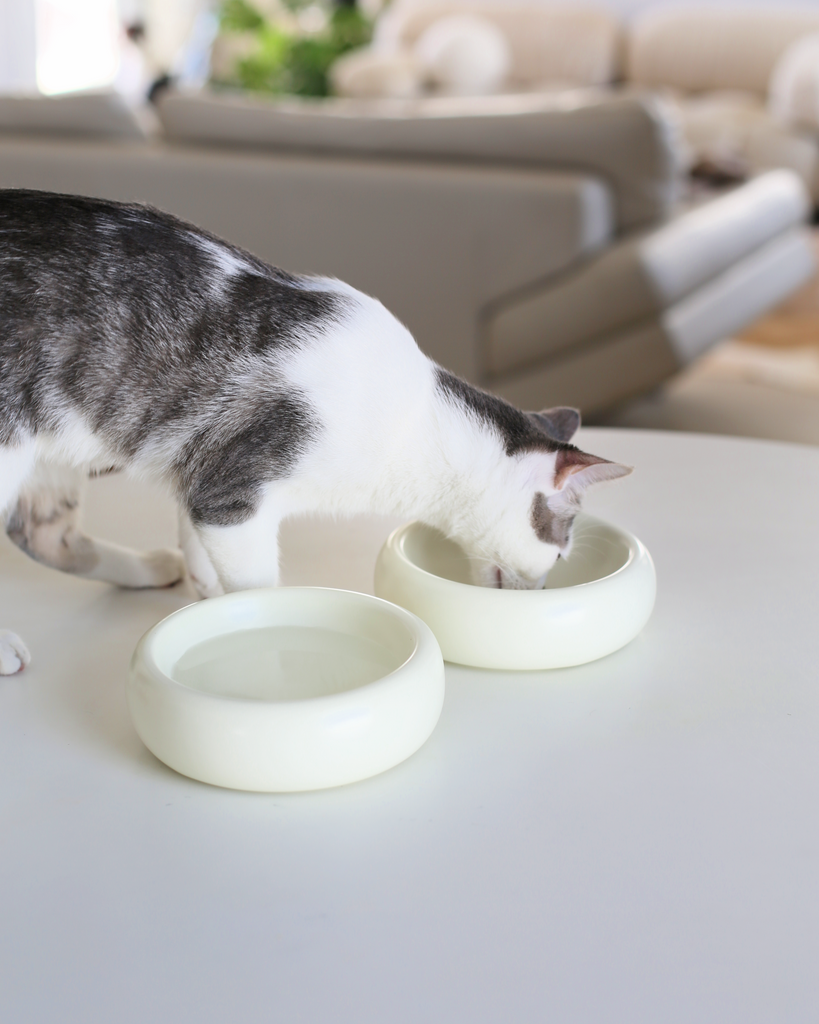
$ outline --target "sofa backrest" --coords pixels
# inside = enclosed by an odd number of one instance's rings
[[[798,37],[819,30],[819,11],[806,9],[759,8],[749,7],[717,9],[704,7],[656,9],[636,18],[629,33],[626,56],[626,77],[631,83],[654,87],[667,87],[688,92],[719,90],[745,90],[765,96],[773,67],[786,48]]]
[[[168,140],[398,160],[417,160],[578,172],[599,178],[610,188],[619,231],[648,225],[665,216],[676,195],[679,168],[678,154],[668,121],[650,97],[622,97],[576,92],[426,99],[418,101],[325,100],[320,103],[194,92],[164,93],[157,109]]]
[[[394,47],[411,48],[425,30],[437,20],[450,15],[467,13],[485,18],[502,31],[510,46],[512,61],[509,85],[513,88],[531,88],[548,82],[584,86],[607,85],[617,77],[620,69],[622,48],[622,30],[619,20],[608,11],[591,6],[557,6],[499,0],[397,0],[380,19],[376,34],[376,45],[386,48]]]
[[[9,94],[0,95],[0,133],[117,138],[132,141],[144,140],[146,136],[145,128],[124,98],[112,89],[70,93],[52,96]]]

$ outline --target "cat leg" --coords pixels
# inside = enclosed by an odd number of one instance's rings
[[[18,547],[35,560],[56,569],[89,579],[102,581],[129,588],[164,587],[179,581],[185,574],[184,561],[180,552],[166,549],[146,552],[137,552],[108,542],[96,540],[84,534],[78,526],[80,497],[83,475],[76,470],[60,467],[38,467],[26,481],[7,519],[6,533]]]
[[[186,563],[189,577],[200,598],[205,598],[224,595],[224,589],[221,584],[217,573],[189,517],[185,511],[180,509],[179,518],[179,536],[180,544]]]
[[[274,587],[278,585],[279,576],[278,555],[278,536],[279,518],[270,514],[264,505],[254,517],[241,524],[229,526],[195,525],[195,531],[225,592],[264,587]]]
[[[4,521],[4,513],[16,500],[20,489],[33,468],[35,459],[34,446],[32,442],[17,446],[0,446],[0,522]],[[30,663],[30,654],[25,644],[17,634],[5,629],[0,629],[0,676],[16,674]]]

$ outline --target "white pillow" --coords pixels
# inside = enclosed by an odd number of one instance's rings
[[[790,125],[800,125],[819,129],[819,33],[811,33],[800,38],[789,46],[775,64],[770,80],[768,100],[770,112],[776,119]]]
[[[497,92],[503,85],[511,68],[511,50],[504,35],[490,20],[468,14],[445,17],[435,21],[420,35],[412,51],[423,69],[427,80],[440,91],[463,95],[483,95]]]

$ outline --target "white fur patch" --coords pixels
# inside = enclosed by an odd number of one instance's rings
[[[99,468],[106,468],[116,462],[116,457],[108,450],[99,437],[93,433],[82,416],[71,408],[63,408],[59,414],[60,428],[58,432],[39,435],[36,442],[36,454],[38,461],[77,466],[81,465]]]
[[[258,271],[251,265],[224,247],[208,239],[192,234],[191,236],[198,248],[206,254],[214,264],[217,271],[223,280],[238,276],[242,274],[254,274],[258,275]],[[221,282],[215,282],[218,287]]]

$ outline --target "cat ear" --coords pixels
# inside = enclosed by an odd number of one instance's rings
[[[570,442],[580,427],[581,417],[579,410],[569,407],[557,407],[537,412],[528,413],[544,431],[553,439],[563,442]]]
[[[561,449],[557,454],[555,464],[554,487],[560,491],[580,492],[590,485],[613,480],[630,474],[634,468],[617,463],[574,449]]]

